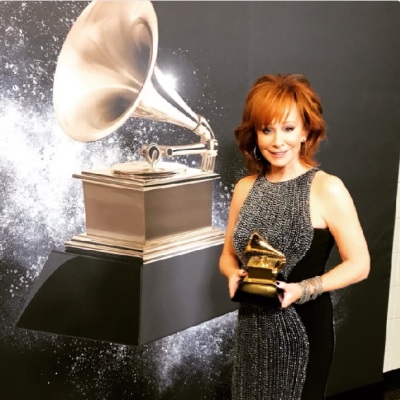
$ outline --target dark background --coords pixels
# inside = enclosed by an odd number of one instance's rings
[[[245,95],[256,78],[267,73],[301,73],[307,76],[322,99],[328,128],[328,140],[322,147],[318,157],[323,170],[341,177],[353,196],[372,256],[372,271],[367,281],[334,294],[337,343],[328,392],[332,394],[382,380],[382,372],[399,158],[400,50],[399,4],[394,2],[167,2],[153,2],[159,23],[158,67],[177,78],[177,90],[192,109],[208,119],[220,143],[216,169],[222,176],[214,191],[214,224],[224,228],[232,186],[245,172],[233,138],[233,129],[239,123]],[[131,119],[115,133],[97,143],[84,144],[74,142],[65,136],[56,125],[52,107],[52,84],[58,54],[72,24],[88,2],[0,2],[0,132],[1,290],[0,397],[7,399],[99,399],[228,399],[236,314],[232,313],[141,347],[132,347],[59,336],[14,328],[20,311],[51,250],[60,247],[75,234],[84,230],[84,212],[80,183],[71,178],[72,173],[135,159],[140,145],[149,141],[181,143],[197,141],[189,131],[166,124]],[[180,162],[197,163],[197,158],[184,157]],[[333,266],[338,259],[335,253],[329,263]]]

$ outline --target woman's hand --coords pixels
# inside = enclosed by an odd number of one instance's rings
[[[281,308],[285,308],[289,306],[299,299],[301,297],[302,293],[302,289],[299,284],[295,283],[288,283],[280,281],[276,281],[276,285],[278,289],[278,297],[281,303]]]
[[[232,299],[237,290],[240,282],[246,275],[247,277],[247,272],[243,269],[237,269],[229,276],[228,283],[230,299],[231,297]]]

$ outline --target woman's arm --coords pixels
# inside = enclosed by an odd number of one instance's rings
[[[319,209],[322,217],[333,236],[337,245],[342,262],[322,276],[321,280],[323,291],[330,291],[342,288],[358,282],[367,278],[370,268],[370,259],[367,245],[357,214],[352,198],[343,183],[339,178],[323,173],[315,175],[316,185],[315,190]],[[278,286],[284,290],[284,294],[281,299],[282,307],[286,307],[300,298],[302,293],[302,288],[297,284],[286,284],[282,282]]]
[[[341,257],[342,261],[339,265],[322,276],[322,283],[325,291],[329,291],[339,289],[358,282],[367,278],[370,270],[370,259],[367,245],[358,217],[353,201],[349,193],[340,179],[336,177],[326,174],[322,183],[322,199],[324,206],[324,211],[323,216],[330,231],[333,235]]]
[[[229,212],[229,216],[226,231],[225,241],[219,264],[220,271],[228,280],[229,294],[232,299],[237,289],[241,278],[248,274],[242,269],[240,269],[240,264],[233,247],[233,232],[238,219],[239,212],[250,190],[254,183],[256,176],[250,176],[242,179],[235,186]]]

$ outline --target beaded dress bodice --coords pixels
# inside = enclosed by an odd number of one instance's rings
[[[313,236],[313,228],[311,224],[309,199],[311,182],[318,168],[314,168],[297,177],[284,182],[272,183],[266,180],[264,176],[258,176],[239,213],[239,217],[234,231],[233,240],[234,248],[242,264],[245,265],[247,261],[243,251],[253,231],[257,230],[272,246],[286,255],[286,265],[282,273],[286,279],[294,265],[305,255],[311,244]]]

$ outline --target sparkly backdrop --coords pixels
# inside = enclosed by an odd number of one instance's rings
[[[334,294],[337,332],[337,350],[329,391],[336,392],[378,380],[383,356],[388,282],[393,234],[395,196],[399,154],[399,99],[398,60],[400,37],[396,4],[362,3],[362,13],[357,2],[222,2],[162,2],[153,2],[158,17],[160,34],[158,64],[163,72],[177,77],[177,90],[193,110],[206,116],[221,144],[216,169],[222,177],[213,188],[213,224],[224,229],[232,186],[244,173],[232,135],[233,128],[239,123],[245,93],[256,78],[265,73],[296,72],[305,74],[322,97],[328,126],[329,142],[322,147],[319,157],[324,169],[342,177],[354,197],[372,254],[373,268],[369,282]],[[14,328],[22,307],[51,250],[59,248],[74,235],[84,231],[84,212],[81,182],[72,178],[73,173],[137,159],[138,150],[143,143],[182,144],[197,141],[189,131],[168,124],[131,119],[117,131],[101,141],[93,143],[76,143],[62,133],[56,124],[52,104],[52,85],[57,58],[68,31],[88,2],[40,1],[1,1],[0,6],[0,230],[0,399],[23,400],[32,398],[64,400],[191,399],[223,400],[229,398],[229,392],[236,313],[231,313],[141,347],[132,347],[66,337]],[[371,293],[375,293],[373,312],[362,313]],[[197,166],[199,158],[179,157],[179,162]]]
[[[88,2],[1,2],[0,7],[1,60],[0,123],[1,138],[0,153],[1,177],[0,186],[1,216],[0,269],[1,289],[0,293],[1,311],[1,399],[24,399],[31,393],[37,393],[41,399],[132,399],[185,398],[188,387],[201,387],[201,398],[223,398],[229,384],[235,314],[229,314],[145,346],[133,347],[83,340],[24,330],[14,327],[27,295],[52,249],[59,248],[74,235],[84,231],[84,212],[81,182],[72,178],[72,174],[85,169],[108,167],[115,163],[136,160],[142,144],[152,142],[163,144],[183,144],[197,141],[193,134],[170,124],[133,119],[104,140],[90,144],[76,142],[67,137],[56,124],[52,103],[52,84],[57,58],[64,40],[71,26]],[[207,96],[207,72],[188,65],[186,59],[189,49],[176,49],[168,54],[170,61],[190,69],[190,82],[178,82]],[[213,225],[224,227],[232,184],[221,180],[214,185]],[[200,113],[214,99],[211,94],[205,101],[201,96],[193,102],[193,108]],[[180,162],[197,167],[199,158],[179,157]],[[218,106],[212,105],[212,114],[219,113]]]

